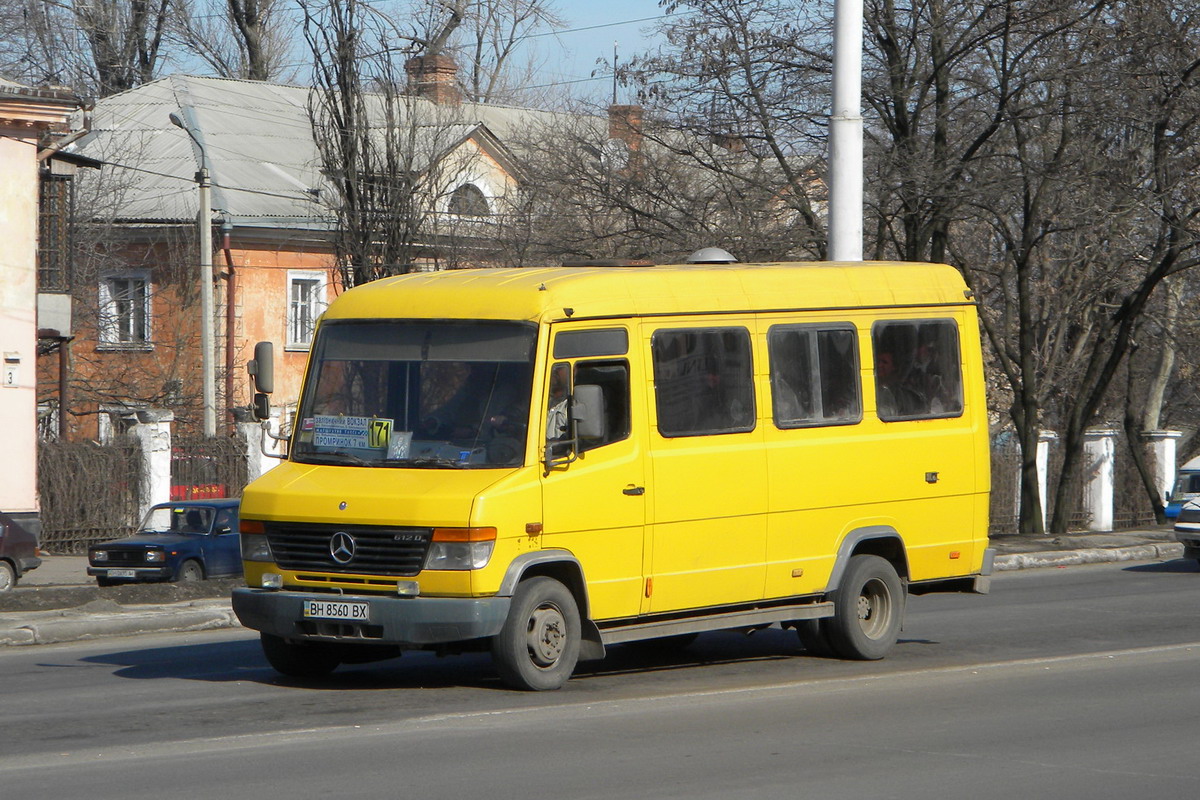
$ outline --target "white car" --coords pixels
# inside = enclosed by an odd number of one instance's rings
[[[1187,501],[1181,508],[1175,523],[1174,530],[1176,539],[1184,545],[1184,557],[1200,561],[1200,498]]]

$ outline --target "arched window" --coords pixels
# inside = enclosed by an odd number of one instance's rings
[[[448,211],[452,214],[478,217],[487,216],[491,213],[488,201],[482,191],[476,185],[467,183],[460,186],[453,191],[448,204]]]

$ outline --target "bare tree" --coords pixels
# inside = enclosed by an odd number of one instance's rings
[[[172,12],[170,0],[91,0],[85,3],[68,3],[57,0],[6,0],[0,7],[0,60],[12,69],[11,76],[28,80],[32,83],[68,85],[80,93],[105,96],[129,89],[158,77],[169,44],[166,36]]]
[[[185,47],[202,58],[218,76],[263,81],[277,80],[285,74],[285,61],[292,43],[294,28],[286,15],[283,0],[204,0],[200,3],[181,0],[176,7],[176,30]]]
[[[328,200],[336,221],[333,234],[335,255],[347,287],[418,268],[420,264],[437,264],[444,248],[439,248],[437,219],[457,181],[452,173],[469,169],[460,153],[452,154],[470,132],[452,106],[439,106],[406,90],[405,68],[415,57],[437,57],[463,16],[455,4],[432,27],[404,30],[380,14],[363,10],[358,3],[343,4],[334,0],[319,7],[305,6],[304,32],[313,54],[315,87],[310,100],[310,116],[325,175],[334,193]]]
[[[514,61],[519,58],[520,48],[532,35],[544,33],[565,27],[563,21],[552,9],[550,0],[474,0],[465,4],[463,24],[453,52],[467,71],[464,87],[466,98],[476,102],[509,101],[525,95],[522,87],[531,83],[534,64],[515,65]]]
[[[775,0],[673,0],[662,4],[669,13],[687,8],[696,13],[672,16],[661,24],[666,43],[656,54],[633,59],[620,75],[638,87],[641,100],[659,115],[673,134],[656,139],[659,145],[673,152],[679,161],[709,172],[715,182],[727,184],[734,193],[753,194],[764,187],[775,193],[777,204],[788,207],[794,243],[781,253],[823,257],[825,244],[824,225],[817,208],[824,195],[820,168],[814,168],[815,158],[823,154],[830,64],[822,38],[828,31],[827,20],[811,15],[798,4]]]

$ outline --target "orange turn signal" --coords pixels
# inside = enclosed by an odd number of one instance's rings
[[[493,527],[474,527],[470,528],[434,528],[431,541],[446,542],[472,542],[495,541],[497,537],[497,529]]]
[[[265,534],[265,526],[263,522],[258,520],[250,520],[242,519],[239,524],[240,532],[247,534]]]

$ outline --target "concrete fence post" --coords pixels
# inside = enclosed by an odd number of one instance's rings
[[[268,436],[264,444],[261,422],[251,419],[240,419],[237,424],[245,443],[247,459],[247,481],[251,482],[280,463],[279,459],[264,454],[263,446],[268,453],[282,454],[282,443]],[[279,435],[280,427],[279,409],[272,409],[269,425],[270,432],[275,435]]]
[[[1118,431],[1114,429],[1099,428],[1085,431],[1083,450],[1084,507],[1089,516],[1088,530],[1102,532],[1113,530],[1114,514],[1115,451]]]
[[[1159,498],[1165,505],[1174,487],[1177,474],[1176,466],[1177,452],[1177,443],[1183,434],[1179,431],[1169,430],[1144,431],[1143,438],[1147,441],[1153,459],[1156,486]]]
[[[163,409],[140,409],[127,415],[126,419],[131,422],[129,433],[138,439],[141,446],[143,464],[139,514],[143,517],[152,505],[170,502],[172,455],[172,432],[173,412]]]
[[[1036,466],[1041,506],[1041,515],[1043,526],[1043,532],[1047,530],[1048,514],[1048,486],[1049,454],[1051,446],[1058,439],[1058,435],[1055,431],[1043,430],[1039,432],[1039,438],[1036,451]]]

